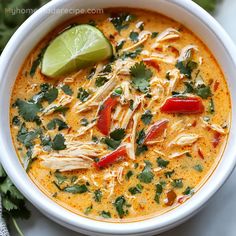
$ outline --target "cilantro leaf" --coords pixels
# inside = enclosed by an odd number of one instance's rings
[[[94,197],[93,197],[96,203],[97,202],[101,202],[102,197],[102,193],[100,189],[96,190],[94,192]]]
[[[87,186],[83,184],[84,185],[77,185],[69,186],[63,189],[64,192],[66,192],[74,194],[81,194],[87,192],[88,190]]]
[[[118,141],[108,137],[107,136],[104,140],[104,142],[108,147],[109,149],[114,150],[118,148],[121,143],[121,142],[119,139]]]
[[[126,173],[125,178],[127,180],[129,180],[133,174],[134,173],[130,170]]]
[[[160,195],[162,194],[163,190],[163,188],[161,184],[156,184],[156,192],[154,200],[157,201],[155,202],[159,204],[160,202]]]
[[[44,95],[44,99],[47,101],[48,101],[49,104],[53,102],[53,101],[57,99],[58,95],[58,89],[54,87],[53,87],[47,91]]]
[[[183,184],[182,179],[174,179],[172,183],[172,186],[176,188],[182,188],[183,186]]]
[[[144,187],[140,184],[138,184],[134,187],[132,187],[127,190],[132,194],[130,195],[134,195],[142,192],[143,188]]]
[[[73,94],[73,92],[69,85],[63,85],[61,88],[65,94],[69,95],[70,96],[74,95]]]
[[[89,91],[86,90],[82,88],[79,88],[77,98],[82,102],[84,102],[88,100],[88,98],[90,95]]]
[[[132,82],[133,87],[139,91],[145,93],[147,93],[150,86],[149,81],[150,83],[150,79],[152,76],[152,72],[151,70],[146,68],[145,63],[144,65],[143,61],[139,63],[135,63],[135,65],[130,68],[130,71]]]
[[[125,13],[121,12],[123,13],[120,13],[116,14],[118,13],[112,14],[114,15],[110,17],[110,21],[116,29],[119,32],[124,29],[128,28],[130,22],[134,20],[135,16],[127,13]]]
[[[131,40],[131,41],[136,42],[138,42],[138,38],[139,34],[140,33],[132,31],[129,36]]]
[[[167,167],[167,166],[169,163],[169,161],[165,160],[160,157],[158,157],[157,160],[156,160],[159,167],[163,168]]]
[[[54,174],[55,177],[57,181],[57,184],[60,185],[62,184],[68,179],[67,176],[62,175],[60,172],[56,171]]]
[[[61,134],[57,134],[54,138],[52,142],[52,149],[55,150],[64,150],[66,147],[65,143],[65,139],[63,135]]]
[[[122,140],[125,136],[125,129],[119,128],[117,129],[116,129],[110,133],[110,137],[115,140],[117,141]]]
[[[141,117],[142,122],[146,125],[150,124],[151,121],[153,116],[150,110],[146,110],[145,112]]]
[[[114,204],[116,208],[116,212],[117,211],[120,218],[124,218],[122,217],[127,213],[124,209],[124,207],[126,203],[126,198],[125,200],[124,196],[121,196],[117,197]]]
[[[111,213],[108,211],[102,211],[100,215],[104,218],[111,218]]]
[[[176,66],[177,69],[179,69],[180,73],[184,75],[185,76],[190,79],[191,77],[192,71],[197,68],[198,64],[195,62],[190,60],[186,62],[184,61],[178,61],[175,66]]]
[[[26,101],[18,99],[17,99],[16,103],[15,103],[18,108],[19,113],[23,118],[24,120],[29,121],[34,121],[38,117],[37,115],[41,108],[41,105]]]
[[[48,130],[52,130],[55,129],[58,125],[58,130],[61,131],[59,130],[67,129],[68,127],[68,125],[63,121],[60,119],[56,118],[52,120],[47,124],[47,128]]]
[[[95,83],[96,86],[99,87],[103,86],[108,80],[108,78],[104,76],[99,76],[101,77],[97,77]]]
[[[144,168],[140,174],[138,176],[138,180],[139,178],[140,182],[147,183],[151,183],[154,177],[154,175],[151,170],[152,166],[152,165],[149,161],[145,161],[145,165],[146,164]]]
[[[137,47],[136,48],[134,51],[125,51],[121,56],[122,59],[124,59],[128,57],[133,59],[137,57],[141,53],[143,49],[143,45],[141,45]]]
[[[118,42],[115,48],[116,49],[116,53],[117,52],[122,49],[126,41],[124,40],[122,40]]]

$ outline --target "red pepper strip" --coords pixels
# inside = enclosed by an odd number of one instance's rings
[[[155,139],[161,135],[162,135],[165,130],[167,127],[167,125],[169,121],[166,119],[162,119],[164,120],[160,120],[155,123],[151,126],[150,127],[146,135],[146,137],[144,141],[144,143],[146,143]]]
[[[103,157],[96,163],[95,162],[95,166],[99,167],[100,168],[105,167],[111,164],[112,164],[118,160],[118,158],[126,156],[127,154],[126,146],[123,146],[119,148]]]
[[[111,114],[112,110],[116,105],[118,101],[117,102],[117,97],[109,97],[104,103],[100,109],[98,116],[97,127],[102,134],[107,135],[109,134],[111,122]]]
[[[221,139],[221,134],[218,132],[214,132],[214,134],[212,142],[213,147],[216,148],[218,145]]]
[[[159,65],[154,59],[150,58],[145,58],[144,57],[143,62],[149,66],[153,67],[154,68],[158,71],[160,71],[160,66]]]
[[[176,113],[189,114],[193,114],[202,113],[204,110],[204,106],[201,99],[198,97],[189,97],[185,98],[177,97],[173,97],[168,99],[167,99],[162,107],[160,108],[161,112],[168,113],[172,113],[172,114]]]

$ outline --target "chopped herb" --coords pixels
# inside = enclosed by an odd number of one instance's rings
[[[150,86],[149,81],[150,83],[150,79],[152,76],[152,72],[151,70],[146,68],[145,63],[144,65],[143,61],[139,63],[135,63],[135,65],[130,68],[130,71],[132,82],[133,87],[139,91],[144,93],[148,92],[149,86]]]
[[[96,136],[92,136],[92,140],[94,143],[98,143],[99,141],[99,140]]]
[[[196,171],[201,172],[203,171],[203,169],[202,165],[198,164],[199,165],[196,165],[193,167]]]
[[[126,41],[124,40],[122,40],[118,42],[115,48],[116,52],[117,52],[122,49]]]
[[[82,118],[80,121],[80,123],[82,126],[86,126],[90,123],[89,122],[86,118]]]
[[[104,66],[101,72],[102,73],[111,73],[112,72],[112,68],[111,64],[108,64]]]
[[[141,117],[142,122],[146,125],[150,124],[151,121],[153,116],[150,110],[146,110],[145,112]]]
[[[122,54],[121,58],[124,59],[128,57],[134,59],[141,53],[143,49],[143,45],[141,45],[137,47],[136,48],[134,51],[126,51]]]
[[[89,91],[86,90],[82,88],[79,88],[77,98],[82,102],[83,102],[87,101],[90,94]]]
[[[104,218],[111,218],[111,213],[108,211],[102,211],[100,215]]]
[[[65,94],[69,95],[70,96],[74,95],[73,94],[73,92],[69,85],[63,85],[61,88]]]
[[[15,126],[20,126],[21,124],[21,122],[18,116],[14,116],[12,120],[12,124]]]
[[[152,32],[151,37],[153,39],[157,37],[159,33],[157,32]]]
[[[115,140],[118,141],[118,140],[122,140],[125,136],[125,129],[119,128],[116,129],[110,133],[110,137]]]
[[[77,185],[69,186],[63,189],[64,192],[66,192],[74,194],[81,194],[87,192],[88,190],[87,186],[83,184],[84,185]]]
[[[93,208],[93,205],[91,205],[85,209],[84,214],[86,215],[90,214]]]
[[[192,71],[197,68],[198,64],[196,62],[189,60],[188,61],[184,62],[186,61],[178,61],[175,66],[176,66],[176,68],[180,70],[180,73],[184,75],[188,78],[190,79],[191,77]]]
[[[151,183],[154,177],[154,175],[151,170],[152,166],[152,165],[149,161],[145,161],[145,165],[146,164],[144,168],[140,174],[138,176],[138,180],[139,178],[140,182],[145,183]]]
[[[156,192],[154,200],[157,201],[155,202],[159,204],[160,202],[160,195],[162,194],[163,190],[163,188],[161,184],[156,184]]]
[[[138,27],[140,31],[143,31],[144,29],[144,24],[145,23],[141,22]]]
[[[104,140],[103,138],[104,143],[107,145],[109,149],[114,150],[118,148],[121,143],[120,139],[119,141],[117,141],[108,137],[107,136]]]
[[[172,178],[170,177],[174,174],[174,170],[170,171],[168,171],[164,173],[165,177],[168,178]]]
[[[131,41],[136,42],[138,42],[139,33],[137,32],[132,31],[129,36],[131,40]]]
[[[212,96],[211,90],[209,86],[202,85],[202,86],[196,89],[196,94],[201,97],[201,98],[206,99],[211,96]]]
[[[164,168],[166,168],[169,163],[169,161],[165,160],[160,157],[158,157],[156,161],[159,167]]]
[[[126,173],[125,178],[127,180],[128,180],[132,177],[130,176],[133,176],[133,172],[130,170]]]
[[[138,145],[136,151],[136,155],[138,156],[143,153],[147,151],[148,151],[148,147],[145,145]]]
[[[192,158],[192,156],[188,151],[185,155],[190,158]]]
[[[94,192],[94,200],[97,202],[101,202],[102,197],[102,193],[100,189],[96,190]]]
[[[103,86],[108,80],[108,78],[104,76],[99,76],[101,77],[97,77],[95,83],[96,86],[99,87]]]
[[[140,132],[139,130],[138,136],[136,142],[138,145],[142,145],[145,139],[146,135],[144,130],[143,128]]]
[[[68,178],[60,173],[61,172],[56,171],[54,174],[54,176],[55,176],[57,180],[57,184],[60,185],[64,183]]]
[[[174,179],[172,183],[172,186],[176,188],[182,188],[183,186],[183,184],[182,179]]]
[[[34,76],[37,69],[40,64],[45,51],[46,51],[46,48],[48,47],[46,47],[42,49],[40,53],[39,53],[37,57],[33,62],[29,73],[32,78]]]
[[[124,29],[127,29],[129,25],[129,23],[135,19],[135,16],[127,13],[122,13],[124,12],[117,14],[113,17],[113,16],[110,17],[110,21],[116,29],[119,32]]]
[[[195,90],[192,83],[190,82],[186,82],[184,83],[186,87],[184,93],[195,93]]]
[[[191,187],[187,187],[184,191],[183,194],[186,195],[192,195],[194,191]]]
[[[56,134],[56,135],[53,140],[52,143],[52,149],[55,150],[64,150],[66,147],[65,143],[65,139],[63,135],[61,134]]]
[[[138,163],[134,163],[134,169],[137,169],[139,165]]]
[[[143,186],[140,184],[138,184],[134,187],[132,187],[127,190],[132,194],[130,195],[134,195],[142,192]]]
[[[133,111],[134,107],[133,104],[134,106],[134,100],[131,99],[129,102],[129,109]]]
[[[56,128],[57,126],[59,131],[65,129],[69,128],[68,127],[68,125],[63,121],[60,119],[56,118],[52,120],[47,124],[47,129],[50,130],[52,130]]]
[[[211,97],[209,104],[209,113],[213,114],[215,112],[215,108],[213,99]]]
[[[37,114],[40,110],[41,109],[41,105],[30,102],[17,99],[16,103],[15,103],[18,108],[19,112],[20,115],[22,116],[24,120],[29,121],[35,121],[38,116],[37,115]]]
[[[118,197],[117,197],[114,204],[116,208],[116,212],[117,211],[120,218],[123,218],[124,215],[127,214],[127,211],[124,210],[124,207],[126,203],[126,198],[125,200],[124,196],[120,196]]]
[[[47,101],[48,101],[49,104],[56,100],[58,96],[58,89],[53,87],[54,88],[49,89],[44,95],[44,99]]]

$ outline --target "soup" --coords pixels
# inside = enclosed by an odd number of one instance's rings
[[[194,34],[179,23],[157,13],[134,9],[105,9],[103,14],[95,15],[81,15],[60,26],[43,39],[27,57],[16,79],[12,94],[10,113],[12,137],[17,154],[30,177],[39,188],[51,199],[74,213],[94,219],[105,221],[125,222],[149,218],[164,213],[187,201],[200,187],[216,167],[226,144],[230,123],[230,96],[224,76],[210,51]],[[41,62],[46,48],[57,36],[81,24],[90,24],[102,31],[114,49],[114,55],[108,59],[56,78],[50,78],[42,73]]]

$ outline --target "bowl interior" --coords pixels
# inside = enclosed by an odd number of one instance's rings
[[[0,64],[0,93],[2,96],[0,102],[0,139],[2,146],[1,157],[1,161],[8,174],[19,189],[32,203],[52,219],[70,228],[84,233],[89,232],[97,232],[96,235],[113,234],[129,234],[147,232],[160,232],[166,229],[174,226],[193,214],[201,206],[218,190],[234,168],[236,159],[232,149],[236,144],[236,140],[235,135],[231,131],[225,152],[218,166],[203,186],[192,198],[182,205],[169,212],[157,217],[140,222],[136,222],[123,224],[99,222],[75,215],[61,207],[45,196],[33,183],[27,175],[21,165],[16,155],[11,139],[9,124],[9,105],[12,86],[19,70],[25,58],[39,41],[49,32],[59,24],[74,16],[62,9],[85,9],[116,7],[124,7],[141,8],[158,12],[180,22],[195,33],[209,48],[217,60],[225,75],[231,92],[232,106],[232,125],[231,130],[236,130],[236,111],[235,107],[236,101],[236,82],[234,78],[236,69],[236,49],[228,36],[214,19],[190,0],[138,0],[134,1],[124,0],[115,1],[103,0],[98,1],[94,0],[60,0],[58,1],[53,1],[42,8],[26,21],[15,34],[10,41],[2,54]],[[57,11],[54,9],[61,9]]]

